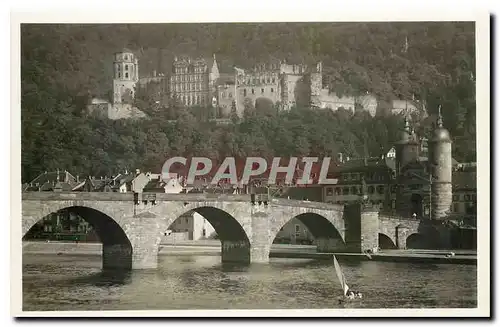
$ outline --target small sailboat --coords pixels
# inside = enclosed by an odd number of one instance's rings
[[[357,297],[361,298],[362,297],[361,293],[357,292],[354,292],[350,291],[349,287],[347,284],[345,276],[339,264],[335,255],[334,254],[333,259],[336,273],[340,283],[343,290],[344,297],[352,298]]]

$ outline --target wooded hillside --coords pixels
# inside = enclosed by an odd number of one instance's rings
[[[237,125],[219,126],[201,121],[184,108],[178,108],[180,119],[176,124],[166,123],[167,117],[160,112],[150,121],[110,121],[85,115],[85,107],[90,97],[108,97],[112,86],[112,54],[126,46],[140,55],[140,73],[147,76],[153,69],[168,71],[171,58],[176,54],[210,56],[215,53],[223,71],[235,65],[246,67],[272,57],[294,62],[312,63],[322,60],[324,68],[324,84],[336,93],[353,95],[369,92],[383,99],[416,97],[425,100],[430,114],[436,113],[438,103],[442,105],[445,124],[454,138],[454,157],[460,161],[475,160],[475,36],[473,23],[418,23],[375,23],[293,24],[289,23],[243,24],[39,25],[23,25],[21,29],[22,129],[22,167],[23,181],[28,181],[44,170],[66,169],[75,174],[108,175],[124,168],[158,169],[167,156],[186,154],[219,156],[256,154],[293,155],[309,154],[332,155],[339,151],[354,157],[363,153],[363,139],[368,140],[369,155],[377,155],[394,141],[401,124],[396,117],[370,117],[364,114],[353,115],[346,112],[311,112],[306,108],[296,108],[288,114],[263,113],[250,115]]]

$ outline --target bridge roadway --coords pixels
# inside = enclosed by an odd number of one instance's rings
[[[400,240],[416,232],[416,226],[402,226],[400,220],[388,218],[380,220],[377,208],[368,209],[360,207],[356,210],[346,210],[342,205],[296,200],[273,198],[267,204],[256,202],[252,204],[250,195],[207,194],[206,193],[186,194],[141,193],[136,203],[134,193],[90,192],[24,192],[22,196],[22,235],[26,234],[36,222],[52,213],[62,210],[76,213],[91,224],[95,229],[103,244],[103,269],[144,269],[157,267],[158,250],[162,235],[175,220],[183,214],[190,211],[196,211],[209,221],[219,236],[221,243],[222,262],[265,262],[269,260],[270,249],[276,235],[287,222],[294,218],[300,219],[315,238],[318,252],[334,252],[351,250],[357,252],[377,246],[381,227],[388,238],[396,245],[404,247],[406,243]],[[353,221],[358,223],[351,223],[350,240],[346,239],[347,221]]]

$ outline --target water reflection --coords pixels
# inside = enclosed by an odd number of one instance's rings
[[[221,264],[220,257],[206,256],[184,256],[170,256],[160,257],[158,270],[120,272],[100,271],[100,257],[82,259],[77,256],[62,256],[50,259],[50,263],[44,262],[39,257],[31,258],[26,255],[23,268],[23,302],[25,310],[104,310],[133,309],[137,310],[194,309],[216,309],[233,308],[240,309],[317,308],[357,307],[374,308],[404,307],[411,308],[434,307],[476,307],[476,266],[366,262],[341,261],[349,285],[363,292],[365,296],[363,301],[348,304],[337,302],[342,292],[335,275],[331,262],[300,259],[272,259],[269,264]]]

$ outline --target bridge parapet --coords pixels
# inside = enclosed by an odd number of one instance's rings
[[[398,216],[394,216],[380,215],[379,217],[381,228],[384,226],[384,228],[394,228],[398,226],[399,225],[405,226],[410,229],[415,231],[415,233],[417,229],[420,224],[420,220],[410,219],[406,219]]]
[[[102,201],[134,201],[134,193],[130,192],[125,193],[111,192],[22,192],[22,200],[60,201],[71,200]],[[212,193],[179,194],[160,193],[142,193],[144,199],[153,196],[158,201],[185,201],[189,202],[198,201],[204,201],[245,202],[250,202],[250,195],[210,194]]]
[[[134,201],[134,194],[130,192],[126,193],[108,192],[22,192],[22,200],[58,201],[76,200],[91,201]],[[203,202],[208,201],[233,202],[251,202],[251,196],[246,194],[241,195],[204,193],[184,194],[156,193],[142,193],[142,197],[138,200],[154,198],[157,202],[164,201]],[[295,200],[278,198],[273,198],[270,202],[270,204],[281,206],[301,207],[324,210],[343,211],[344,207],[341,205],[319,202],[299,200]]]
[[[326,210],[330,210],[343,212],[345,206],[341,205],[333,204],[321,202],[308,201],[300,200],[295,200],[287,199],[275,198],[271,200],[271,204],[283,206],[300,207],[317,209]]]
[[[100,192],[22,192],[22,200],[58,201],[81,200],[84,201],[133,201],[133,193]]]

